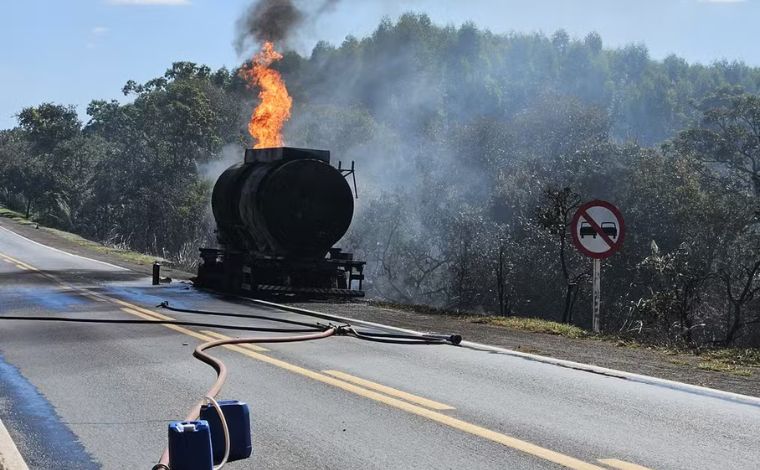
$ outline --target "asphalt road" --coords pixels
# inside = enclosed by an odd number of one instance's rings
[[[228,464],[227,468],[286,469],[403,469],[407,468],[530,469],[559,468],[592,469],[757,469],[760,461],[760,407],[551,365],[503,354],[451,346],[392,345],[367,342],[347,337],[333,337],[306,343],[267,345],[265,351],[242,348],[213,350],[229,368],[230,376],[220,398],[245,400],[251,407],[254,454],[250,460]],[[0,324],[0,417],[31,469],[71,468],[150,469],[166,445],[167,423],[184,417],[191,405],[201,398],[215,377],[212,369],[192,358],[193,347],[213,335],[239,336],[244,333],[222,329],[170,327],[159,325],[105,325],[2,320]],[[154,288],[142,274],[46,248],[0,228],[0,315],[134,319],[167,315],[175,319],[258,326],[273,326],[258,320],[202,317],[152,308],[162,301],[184,308],[271,315],[307,321],[312,319],[215,297],[179,283]]]

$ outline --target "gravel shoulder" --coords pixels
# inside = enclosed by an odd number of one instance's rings
[[[423,331],[461,334],[466,340],[498,346],[523,352],[583,363],[733,392],[753,396],[760,396],[760,367],[747,366],[742,368],[743,375],[723,371],[707,370],[700,366],[705,359],[694,354],[678,353],[643,346],[633,347],[629,344],[593,338],[576,339],[548,334],[523,331],[493,325],[477,323],[472,317],[422,312],[376,305],[369,301],[329,302],[294,302],[292,305],[342,316]],[[0,225],[37,242],[72,253],[125,267],[139,273],[150,274],[151,264],[144,261],[132,262],[133,256],[120,256],[101,250],[95,250],[52,231],[0,217]],[[177,279],[189,279],[192,274],[163,267],[162,275]]]

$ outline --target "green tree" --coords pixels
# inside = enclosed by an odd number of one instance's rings
[[[760,96],[742,92],[736,88],[724,88],[702,100],[700,105],[703,115],[699,125],[682,132],[676,142],[676,146],[681,152],[689,154],[710,165],[717,170],[716,175],[720,175],[723,170],[730,172],[731,177],[745,182],[756,198],[760,198]]]
[[[562,276],[566,285],[565,305],[562,317],[564,323],[572,322],[572,311],[577,293],[577,287],[579,279],[584,276],[586,272],[572,273],[567,260],[568,239],[571,222],[573,215],[582,202],[581,197],[569,187],[558,189],[548,186],[544,191],[541,203],[536,212],[537,225],[558,238],[558,256],[560,263]]]

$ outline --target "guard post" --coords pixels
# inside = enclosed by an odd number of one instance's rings
[[[159,285],[160,281],[160,270],[161,264],[157,261],[155,261],[152,267],[152,285]]]

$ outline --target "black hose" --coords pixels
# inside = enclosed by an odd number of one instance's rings
[[[213,316],[219,316],[252,319],[257,319],[282,323],[308,327],[314,327],[319,324],[302,322],[259,315],[240,314],[236,313],[216,312],[200,310],[184,309],[170,306],[168,301],[164,301],[155,307],[158,308],[163,308],[175,312],[188,313]]]
[[[449,344],[442,341],[410,340],[396,339],[378,338],[370,337],[358,334],[350,334],[358,339],[373,342],[391,344],[414,345],[438,345]]]
[[[348,334],[359,339],[376,342],[394,344],[425,344],[429,345],[442,344],[451,344],[458,345],[461,341],[461,336],[457,335],[435,335],[425,334],[417,335],[373,332],[356,330],[352,328],[346,330]],[[245,314],[188,309],[183,309],[170,306],[168,301],[164,301],[155,307],[163,308],[176,312],[215,316],[235,317],[240,318],[257,319],[309,327],[314,327],[315,324],[260,315]],[[294,313],[289,307],[286,311]]]
[[[0,320],[43,321],[81,323],[120,324],[162,324],[210,328],[277,333],[308,333],[325,331],[330,328],[327,326],[314,326],[310,328],[294,328],[290,329],[280,328],[271,328],[251,327],[235,325],[227,325],[211,323],[188,322],[184,321],[169,320],[105,319],[45,317],[35,316],[0,316]]]
[[[359,331],[349,327],[347,334],[358,339],[374,342],[393,344],[405,344],[412,345],[416,344],[423,345],[436,345],[449,344],[448,342],[442,339],[434,338],[426,338],[422,336],[385,334]]]
[[[222,298],[231,298],[275,310],[281,310],[300,315],[313,317],[336,322],[345,322],[349,320],[332,315],[311,311],[305,310],[301,308],[266,301],[233,294],[225,294]],[[438,335],[434,334],[407,335],[401,334],[386,334],[388,339],[409,339],[416,340],[414,344],[431,341],[423,344],[438,344],[441,342],[459,346],[463,339],[461,335],[455,334]],[[379,333],[366,334],[368,332],[361,332],[362,339],[371,340],[366,336],[374,336],[382,339],[383,334]],[[396,344],[407,344],[402,342],[390,341],[383,341],[376,338],[375,342],[384,342]],[[358,323],[369,323],[358,320],[357,320]]]
[[[362,336],[378,338],[399,339],[422,341],[428,341],[432,344],[450,344],[457,345],[461,343],[462,339],[461,335],[454,334],[452,335],[421,334],[417,335],[401,334],[381,333],[353,330],[358,334]]]

